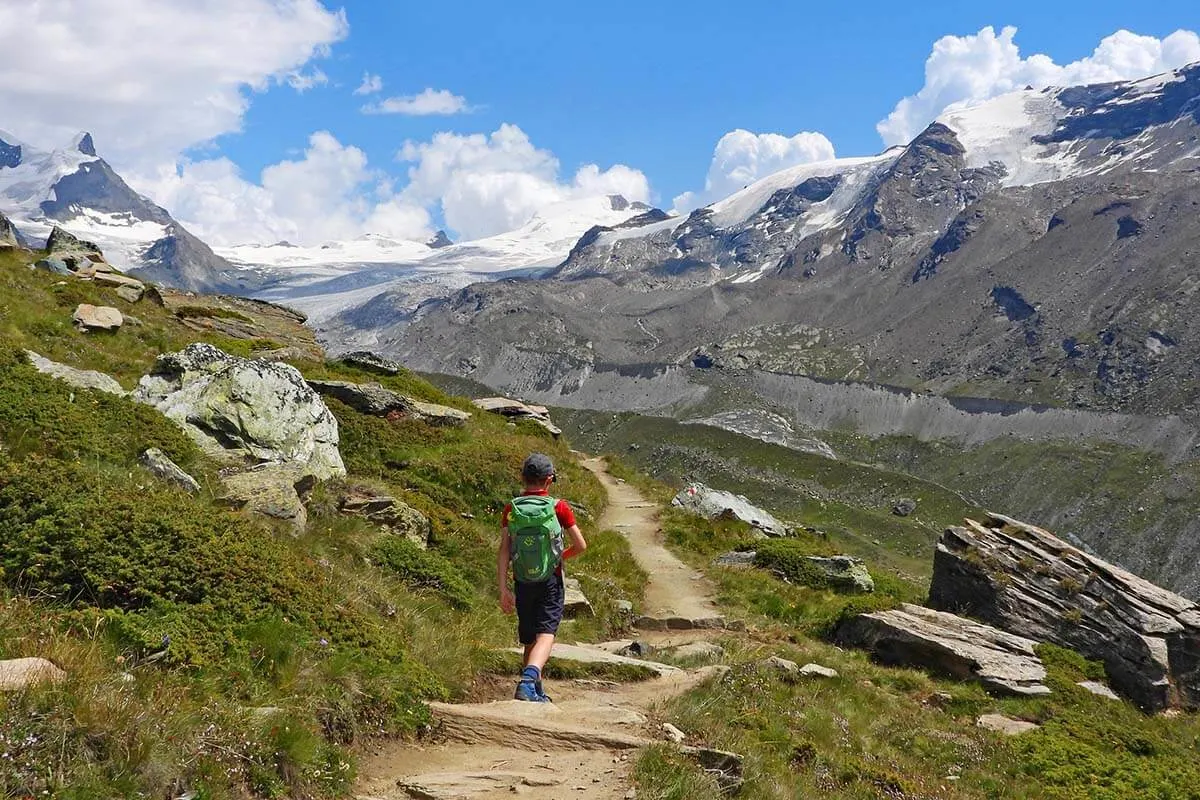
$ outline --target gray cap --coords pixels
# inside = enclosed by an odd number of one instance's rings
[[[532,453],[524,462],[522,469],[522,477],[527,480],[544,480],[555,474],[553,463],[549,457],[540,453]]]

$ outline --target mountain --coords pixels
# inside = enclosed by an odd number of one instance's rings
[[[132,189],[104,159],[99,157],[91,134],[81,132],[66,149],[40,150],[0,130],[0,209],[28,240],[44,240],[56,225],[99,245],[113,265],[152,280],[192,290],[213,291],[248,291],[256,288],[229,263],[173,219],[167,211]]]

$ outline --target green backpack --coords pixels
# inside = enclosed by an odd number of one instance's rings
[[[546,496],[532,495],[519,497],[512,500],[508,521],[511,549],[511,558],[514,576],[517,581],[528,583],[544,582],[552,577],[561,562],[561,557],[564,550],[562,528],[555,511],[558,500]]]

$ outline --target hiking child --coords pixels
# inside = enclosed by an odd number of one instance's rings
[[[562,562],[585,552],[587,545],[567,501],[550,497],[549,491],[556,478],[551,458],[535,452],[527,458],[522,467],[523,493],[507,505],[502,516],[502,534],[497,553],[497,574],[501,608],[507,614],[517,613],[519,642],[524,646],[524,665],[514,699],[535,702],[550,702],[542,687],[541,672],[550,656],[563,614],[565,594]],[[510,566],[515,580],[511,589],[509,582]],[[564,533],[571,543],[564,550]]]

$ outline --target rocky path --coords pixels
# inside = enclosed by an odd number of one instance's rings
[[[432,744],[390,744],[363,759],[356,800],[491,800],[516,796],[545,800],[573,797],[613,800],[632,796],[631,767],[638,749],[665,738],[648,717],[654,705],[691,688],[712,675],[713,668],[687,671],[649,663],[658,676],[646,681],[622,684],[599,681],[547,681],[547,691],[557,702],[543,705],[503,699],[488,703],[432,705],[436,728]],[[600,522],[602,528],[620,531],[628,538],[635,558],[650,576],[645,595],[643,624],[651,641],[664,644],[695,637],[686,631],[724,626],[702,577],[668,552],[662,544],[654,507],[636,489],[613,478],[598,458],[582,462],[600,479],[609,494],[610,506]],[[579,645],[556,648],[555,659],[611,661],[615,656],[597,647]],[[696,750],[701,761],[721,761],[722,754]],[[506,697],[512,686],[503,682],[496,693]]]

